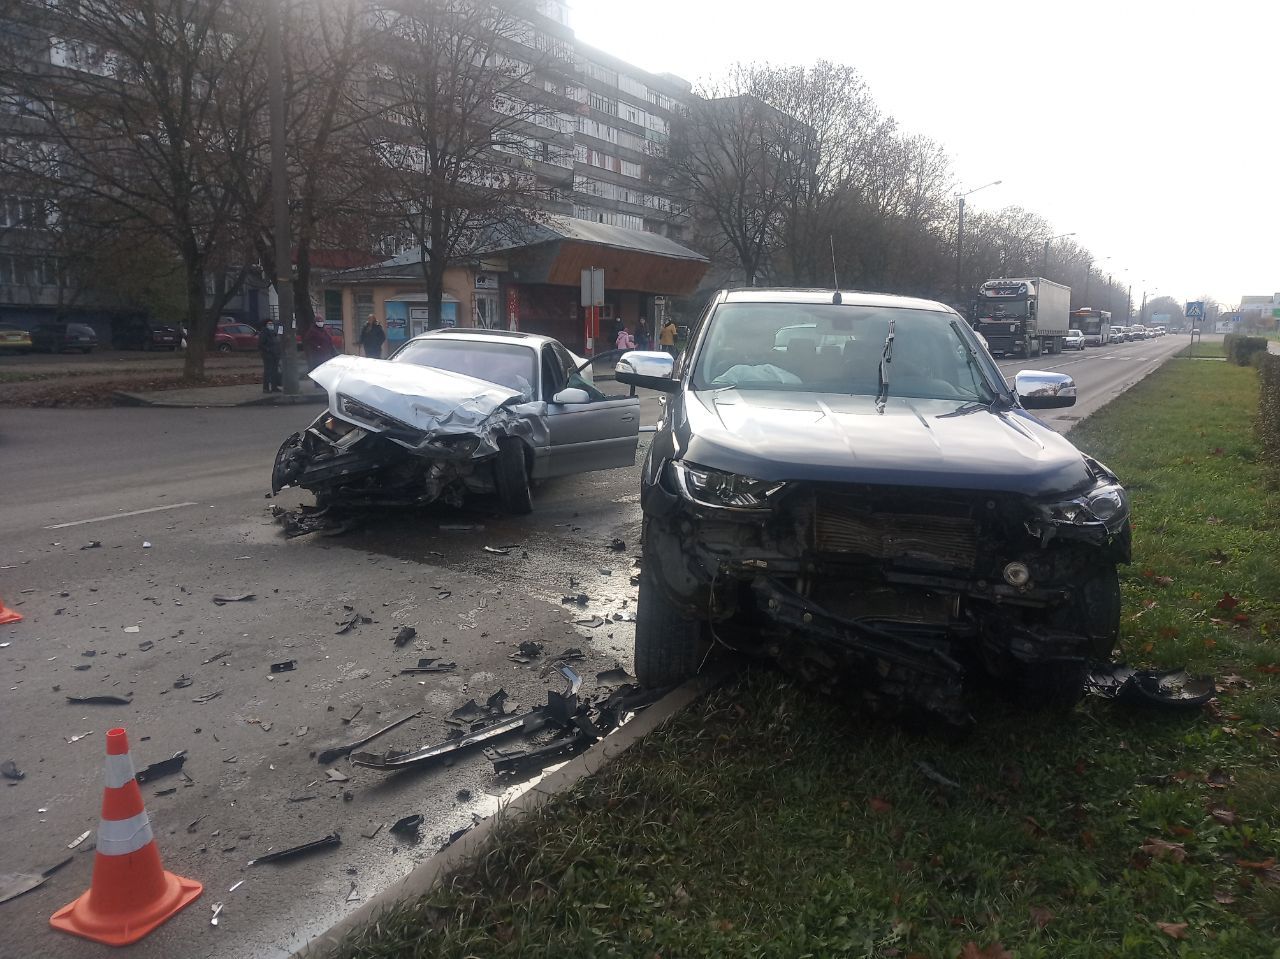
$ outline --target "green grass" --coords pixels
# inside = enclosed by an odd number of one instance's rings
[[[503,827],[501,842],[432,895],[384,915],[337,951],[347,957],[839,956],[952,958],[999,943],[1018,959],[1130,957],[1280,957],[1280,872],[1250,866],[1280,855],[1279,676],[1277,534],[1280,497],[1265,492],[1250,432],[1257,383],[1252,369],[1175,360],[1080,426],[1072,439],[1119,471],[1134,493],[1136,563],[1125,570],[1122,654],[1132,662],[1191,666],[1231,680],[1214,707],[1190,715],[1132,711],[1089,699],[1069,717],[1029,714],[992,700],[975,703],[978,731],[956,744],[867,719],[846,703],[810,692],[758,669],[720,690],[531,819]],[[922,761],[960,785],[938,786],[921,773]],[[1230,610],[1218,607],[1226,592],[1239,603]]]
[[[1193,344],[1189,343],[1175,355],[1179,357],[1212,358],[1225,358],[1226,354],[1223,342],[1219,340],[1211,340],[1207,341],[1199,340]]]

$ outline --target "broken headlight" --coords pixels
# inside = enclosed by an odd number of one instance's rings
[[[760,480],[735,474],[713,470],[682,462],[673,462],[671,466],[679,489],[686,498],[703,505],[719,508],[750,510],[771,508],[773,499],[787,485],[781,482]]]
[[[375,430],[395,430],[406,431],[411,433],[418,432],[408,425],[371,407],[365,403],[343,394],[339,394],[338,401],[340,414]]]
[[[1104,526],[1109,532],[1117,532],[1128,518],[1129,506],[1126,491],[1118,484],[1107,483],[1098,486],[1082,496],[1056,503],[1039,506],[1043,518],[1058,526]]]

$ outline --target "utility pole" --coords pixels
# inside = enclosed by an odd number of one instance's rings
[[[282,43],[281,38],[281,0],[267,0],[266,9],[271,159],[271,175],[275,258],[275,285],[281,326],[283,389],[286,394],[297,394],[299,390],[297,347],[293,301],[291,250],[288,201],[289,195],[286,154]]]
[[[1089,306],[1088,299],[1090,278],[1092,262],[1092,259],[1086,259],[1086,263],[1085,278],[1083,295],[1085,303],[1082,305]]]
[[[1069,237],[1075,236],[1076,232],[1070,232],[1051,237],[1046,239],[1043,247],[1042,270],[1041,275],[1047,278],[1050,246],[1053,241]]]
[[[962,251],[965,207],[965,195],[958,195],[958,219],[956,249],[956,293],[957,303],[964,303],[963,298]]]

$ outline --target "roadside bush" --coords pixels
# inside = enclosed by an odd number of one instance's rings
[[[1258,362],[1260,393],[1255,429],[1259,442],[1262,457],[1267,465],[1272,485],[1280,488],[1280,356],[1265,351],[1256,358]]]
[[[1264,337],[1235,334],[1227,334],[1224,338],[1224,351],[1229,362],[1241,366],[1251,365],[1255,354],[1267,352],[1267,341]]]

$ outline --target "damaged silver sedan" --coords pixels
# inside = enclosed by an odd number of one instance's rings
[[[526,514],[532,509],[532,482],[545,478],[633,465],[638,441],[639,399],[607,396],[590,379],[587,363],[550,337],[503,331],[441,329],[413,338],[387,360],[340,355],[312,371],[311,378],[329,393],[328,408],[304,431],[289,436],[277,454],[272,479],[273,491],[296,485],[315,493],[317,507],[419,506],[439,501],[458,506],[469,493],[496,494],[505,511]]]

